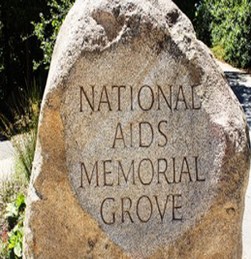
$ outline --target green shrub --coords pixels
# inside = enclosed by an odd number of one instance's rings
[[[251,66],[251,26],[250,28],[251,20],[251,2],[247,0],[205,0],[199,5],[196,16],[197,22],[196,29],[199,38],[203,40],[206,44],[210,40],[212,44],[212,47],[221,46],[224,50],[224,60],[232,64],[243,68]],[[200,22],[205,18],[205,24]]]
[[[204,42],[207,46],[211,46],[212,42],[211,33],[211,28],[212,16],[210,6],[210,1],[204,0],[205,1],[202,0],[197,6],[197,10],[196,8],[194,23],[193,22],[196,31],[197,37]]]
[[[220,45],[217,45],[215,46],[211,49],[215,57],[220,60],[223,61],[225,60],[225,52],[224,48]]]
[[[215,45],[219,44],[222,45],[225,51],[225,60],[237,66],[246,67],[251,65],[251,26],[250,28],[251,20],[251,3],[245,0],[239,1],[234,0],[230,1],[224,0],[225,1],[220,1],[215,4],[215,8],[212,9],[212,13],[215,18],[212,24],[212,32],[213,44]]]
[[[40,42],[40,47],[43,52],[43,59],[39,62],[34,62],[34,69],[36,69],[43,64],[48,70],[54,46],[58,32],[63,21],[70,8],[74,2],[74,0],[49,0],[47,4],[49,10],[49,14],[40,13],[40,21],[32,23],[34,27],[34,34]]]

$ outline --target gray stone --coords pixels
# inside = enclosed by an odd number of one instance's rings
[[[244,196],[248,178],[249,160],[248,132],[243,112],[208,49],[196,39],[191,23],[171,1],[127,1],[82,1],[78,0],[69,13],[59,33],[53,56],[40,116],[39,133],[25,222],[25,258],[228,258],[242,258],[241,227],[244,205]]]

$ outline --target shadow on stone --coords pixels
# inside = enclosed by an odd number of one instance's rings
[[[241,83],[246,81],[245,76],[249,75],[246,73],[240,72],[226,71],[224,72],[231,88],[235,94],[239,101],[246,115],[248,125],[251,130],[251,86],[249,87],[246,86]]]

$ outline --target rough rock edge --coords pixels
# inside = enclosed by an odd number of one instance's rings
[[[105,29],[105,34],[101,35],[101,40],[97,39],[97,43],[93,48],[93,42],[89,43],[79,42],[85,37],[86,33],[82,23],[86,13],[90,12],[89,6],[92,6],[91,1],[84,1],[78,0],[68,14],[65,22],[60,31],[54,51],[45,93],[46,98],[42,102],[42,110],[47,110],[46,106],[55,109],[59,108],[60,103],[50,103],[50,99],[53,99],[57,92],[60,96],[64,86],[64,82],[74,65],[83,52],[91,52],[95,49],[96,52],[102,52],[111,49],[121,42],[126,32],[126,28],[122,25],[120,32],[118,29],[118,35],[109,35]],[[187,60],[199,59],[197,55],[192,49],[198,48],[206,59],[211,60],[209,67],[202,67],[203,60],[196,61],[200,64],[204,71],[213,68],[216,72],[219,68],[214,61],[211,53],[202,43],[196,40],[192,26],[189,20],[176,8],[174,4],[170,3],[168,10],[164,10],[167,12],[168,21],[166,25],[161,14],[162,10],[158,10],[155,1],[150,1],[144,4],[151,8],[155,8],[156,13],[160,13],[162,25],[159,21],[150,21],[159,28],[163,28],[164,33],[171,36],[175,41],[176,47],[185,55]],[[35,186],[39,171],[39,168],[43,162],[43,156],[36,157],[36,164],[33,169],[32,178],[29,192],[28,205],[29,208],[40,199],[42,199],[41,195],[36,192]],[[34,242],[28,223],[31,216],[31,209],[28,209],[26,219],[26,230],[28,234],[26,234],[25,246]],[[221,128],[227,130],[229,121],[217,120],[217,115],[214,120]],[[239,154],[243,154],[249,152],[247,147],[244,144],[246,139],[242,138],[243,142],[239,146]],[[245,123],[245,117],[241,120],[234,118],[237,124],[235,125],[237,129],[241,129]],[[100,0],[95,2],[97,8],[101,5],[109,5],[109,3]],[[38,139],[37,153],[43,154]],[[237,138],[230,139],[230,145],[236,145]],[[173,256],[180,253],[174,246],[173,251]],[[133,2],[139,5],[145,5],[136,0],[130,2]],[[103,22],[98,17],[98,12],[95,17],[96,21]],[[226,87],[221,85],[223,80],[222,77],[219,83],[219,87]],[[230,94],[237,104],[237,100],[231,92]],[[43,112],[40,117],[40,125],[43,120]],[[32,254],[27,252],[28,258],[33,258]],[[185,232],[184,237],[180,240],[186,240],[187,235]],[[165,6],[164,1],[159,1],[159,4]],[[246,132],[239,132],[242,137]],[[159,254],[166,255],[162,250]],[[66,38],[65,35],[69,35],[70,39]],[[187,42],[184,38],[192,40]],[[99,35],[98,31],[93,34]],[[134,14],[132,11],[129,16]],[[82,16],[80,12],[83,10]],[[96,28],[101,29],[97,25]],[[225,132],[227,136],[229,132]],[[168,24],[168,29],[165,28]],[[246,192],[244,187],[243,192]],[[94,20],[90,22],[96,22]]]

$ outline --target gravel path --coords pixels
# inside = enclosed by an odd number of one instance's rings
[[[233,91],[241,104],[246,115],[247,120],[249,127],[249,134],[251,137],[251,75],[242,70],[237,69],[233,67],[228,64],[218,61],[217,62],[224,72]],[[250,172],[249,183],[247,189],[245,200],[245,207],[243,225],[243,255],[242,259],[251,259],[251,170]]]
[[[228,64],[218,61],[217,62],[224,72],[233,91],[237,97],[242,106],[247,118],[248,126],[249,124],[249,128],[251,131],[251,75],[246,72],[243,70],[237,69],[233,67]]]
[[[12,146],[10,141],[2,141],[4,142],[0,142],[0,182],[6,181],[6,180],[10,179],[14,171],[14,150]]]

